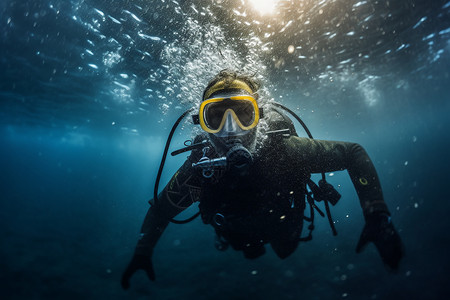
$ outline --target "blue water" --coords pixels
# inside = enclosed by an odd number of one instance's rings
[[[450,235],[448,183],[450,111],[450,1],[359,1],[355,0],[283,1],[272,15],[260,15],[246,0],[160,1],[45,0],[27,1],[4,0],[0,4],[0,192],[0,290],[2,299],[307,299],[447,299],[449,293]],[[142,272],[135,275],[130,291],[123,291],[119,285],[121,273],[132,255],[142,221],[147,210],[166,137],[174,121],[185,110],[196,105],[208,80],[222,68],[238,68],[254,74],[264,82],[264,99],[273,98],[296,111],[308,125],[316,138],[359,142],[367,149],[378,171],[386,200],[406,248],[406,256],[397,275],[386,272],[373,245],[357,256],[354,251],[364,221],[355,192],[346,172],[328,174],[329,181],[339,188],[343,198],[332,211],[339,235],[334,238],[325,219],[318,219],[312,242],[302,244],[290,258],[281,261],[270,249],[266,255],[253,261],[245,260],[240,252],[219,252],[214,247],[214,232],[198,219],[186,225],[170,225],[155,249],[154,264],[157,280],[150,283]],[[178,148],[199,129],[186,121],[175,136],[171,149]],[[183,162],[185,157],[168,158],[162,181],[162,186]],[[193,207],[183,214],[188,217],[197,210]]]

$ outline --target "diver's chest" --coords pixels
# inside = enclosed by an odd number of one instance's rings
[[[280,216],[284,215],[289,211],[295,208],[304,208],[305,185],[300,182],[294,187],[289,180],[267,180],[263,177],[249,177],[245,176],[235,180],[222,180],[209,185],[205,185],[202,189],[199,206],[202,216],[203,221],[208,224],[213,224],[215,216],[220,216],[228,220],[236,218],[243,218],[246,220],[258,220],[263,223],[268,222],[270,218],[275,218],[278,223]]]
[[[257,169],[245,176],[234,177],[232,176],[224,176],[213,181],[207,182],[203,184],[200,202],[207,203],[215,206],[226,205],[246,207],[252,207],[272,205],[278,205],[283,202],[291,202],[295,198],[299,198],[305,195],[305,185],[306,179],[302,176],[282,177],[269,172],[262,172],[258,170]]]

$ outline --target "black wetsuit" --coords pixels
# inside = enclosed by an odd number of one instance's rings
[[[279,257],[284,258],[290,255],[297,247],[303,225],[303,215],[305,207],[306,184],[312,173],[331,172],[347,169],[358,195],[365,218],[373,212],[389,213],[383,198],[381,187],[374,167],[366,151],[359,145],[354,143],[318,140],[298,137],[293,134],[287,138],[279,136],[269,137],[262,148],[254,156],[254,162],[245,175],[241,176],[225,172],[218,172],[210,179],[203,178],[200,172],[192,167],[192,163],[197,162],[202,155],[201,151],[194,151],[183,165],[175,174],[148,211],[141,230],[142,235],[136,248],[136,254],[150,255],[159,238],[171,219],[198,200],[203,222],[214,226],[216,233],[236,250],[242,250],[247,258],[257,257],[264,253],[264,244],[269,243]],[[288,128],[295,133],[292,123],[282,114],[274,112],[267,114],[269,130],[276,130]],[[209,158],[214,158],[214,153],[208,153]]]

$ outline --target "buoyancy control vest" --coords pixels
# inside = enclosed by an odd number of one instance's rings
[[[326,181],[325,173],[322,173],[322,178],[317,186],[309,177],[306,181],[309,191],[304,187],[304,194],[306,194],[306,200],[310,207],[310,216],[308,217],[302,215],[303,219],[310,222],[308,236],[303,238],[298,237],[302,241],[307,241],[312,239],[312,232],[314,228],[314,211],[316,211],[322,216],[326,215],[316,206],[315,201],[323,201],[324,203],[330,225],[334,235],[337,235],[331,216],[328,203],[335,205],[340,198],[340,194],[335,190],[333,186]],[[206,149],[212,146],[210,140],[206,139],[199,142],[184,143],[186,147],[170,153],[174,156],[184,152],[194,150],[203,152],[203,155],[198,162],[193,164],[193,167],[201,169],[204,178],[211,178],[217,170],[228,168],[233,161],[228,156],[213,158],[208,157]],[[302,126],[309,138],[313,139],[312,135],[305,124],[293,111],[278,103],[274,102],[270,104],[272,109],[282,116],[287,127],[267,132],[267,134],[276,137],[287,138],[291,136],[298,136],[291,119],[286,116],[280,109],[290,113]],[[174,124],[168,137],[155,183],[154,194],[154,200],[157,200],[158,187],[172,137],[178,125],[194,108],[191,108],[181,115]],[[213,219],[205,212],[204,222],[213,223],[217,224],[224,220],[219,212]],[[235,161],[242,162],[240,155],[246,156],[248,154],[238,144]],[[183,224],[191,221],[201,214],[201,210],[188,219],[180,221],[173,219],[171,221],[178,224]],[[297,207],[302,207],[298,203]]]

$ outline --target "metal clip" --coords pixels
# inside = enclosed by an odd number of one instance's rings
[[[214,174],[214,168],[217,167],[224,167],[227,165],[227,161],[226,157],[224,157],[213,159],[208,158],[206,155],[210,148],[209,147],[205,147],[202,149],[203,155],[197,163],[192,163],[192,167],[202,168],[202,175],[206,178],[211,178]]]

